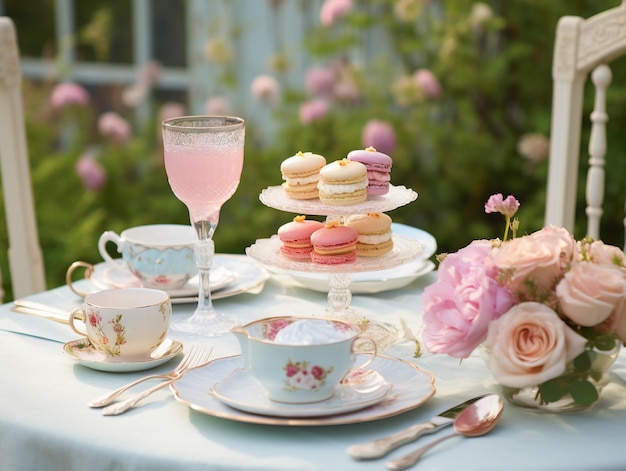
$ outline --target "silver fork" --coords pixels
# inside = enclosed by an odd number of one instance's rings
[[[188,366],[193,365],[197,357],[204,355],[205,347],[200,347],[193,345],[174,370],[168,373],[149,375],[127,384],[88,403],[87,406],[94,408],[98,408],[106,406],[112,403],[117,397],[130,388],[147,380],[154,379],[168,379],[170,380],[178,378],[185,370]]]
[[[124,401],[112,404],[102,409],[102,415],[119,415],[131,408],[141,400],[156,391],[170,385],[180,378],[189,370],[202,367],[209,363],[212,350],[205,347],[199,347],[199,350],[187,364],[185,367],[180,370],[176,376],[162,383],[156,385],[151,388],[136,395]]]

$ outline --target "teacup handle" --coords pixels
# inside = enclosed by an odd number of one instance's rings
[[[85,311],[81,308],[76,308],[70,315],[68,321],[69,325],[73,331],[83,336],[88,337],[87,333],[79,329],[74,323],[77,318],[83,322],[86,318]]]
[[[80,291],[75,288],[73,284],[73,274],[76,269],[81,267],[85,268],[84,278],[89,279],[94,271],[94,265],[87,262],[77,261],[72,263],[66,272],[66,283],[70,290],[80,297],[83,298],[88,294]]]
[[[364,363],[357,368],[360,369],[365,369],[368,365],[372,363],[378,352],[378,348],[376,342],[370,337],[362,335],[357,336],[353,344],[353,351],[358,350],[357,343],[363,342],[364,343],[369,343],[373,346],[373,350],[369,359]],[[369,351],[365,353],[370,353]]]
[[[117,246],[117,250],[120,254],[123,249],[124,241],[116,232],[112,231],[106,231],[99,236],[98,245],[98,249],[100,254],[105,261],[111,264],[115,265],[116,263],[114,259],[110,256],[106,249],[106,244],[109,242],[113,242]]]
[[[370,343],[373,347],[373,352],[367,352],[371,354],[370,358],[361,365],[355,368],[351,368],[342,379],[340,382],[342,384],[349,384],[354,381],[359,382],[363,372],[367,373],[367,366],[376,358],[377,354],[377,345],[375,341],[369,337],[365,336],[357,336],[353,343],[353,352],[358,349],[357,343],[364,342]]]

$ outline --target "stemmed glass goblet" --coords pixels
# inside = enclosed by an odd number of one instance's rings
[[[187,116],[168,119],[162,123],[165,168],[170,186],[175,196],[185,204],[189,211],[191,224],[195,228],[198,238],[195,247],[195,255],[199,279],[199,293],[198,306],[192,316],[182,320],[174,319],[171,324],[171,330],[193,334],[212,336],[227,332],[238,322],[233,317],[217,312],[212,304],[210,286],[210,271],[215,253],[213,235],[219,220],[219,214],[222,206],[235,192],[239,184],[243,166],[245,127],[244,119],[236,117],[214,116]]]

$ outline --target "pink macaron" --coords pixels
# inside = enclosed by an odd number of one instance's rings
[[[377,151],[374,147],[369,147],[364,150],[354,150],[348,153],[347,159],[360,162],[366,166],[368,180],[367,195],[375,196],[380,195],[384,195],[388,193],[391,178],[390,174],[393,162],[391,158],[387,155]]]
[[[310,255],[312,262],[325,265],[334,265],[355,262],[357,257],[356,250],[356,245],[358,237],[358,232],[350,227],[344,226],[336,222],[329,222],[322,228],[314,232],[311,236],[311,242],[313,246],[313,250]]]
[[[305,216],[296,216],[292,221],[283,225],[278,229],[277,234],[282,243],[280,247],[280,253],[287,258],[298,260],[309,260],[311,251],[313,250],[313,246],[311,242],[311,234],[324,227],[324,223],[313,220],[307,220]]]

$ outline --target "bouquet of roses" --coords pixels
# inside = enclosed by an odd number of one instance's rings
[[[537,399],[544,404],[557,401],[568,393],[578,404],[591,404],[598,399],[592,363],[596,351],[617,351],[626,338],[626,256],[621,249],[588,238],[578,241],[565,229],[551,226],[521,237],[515,237],[520,223],[514,217],[520,204],[512,195],[503,200],[502,194],[491,195],[485,206],[486,213],[500,212],[505,218],[506,225],[503,239],[473,241],[455,253],[441,256],[437,281],[425,289],[422,339],[427,349],[434,353],[444,353],[457,358],[466,358],[479,345],[485,346],[487,364],[495,379],[503,386],[516,389],[538,386]]]

